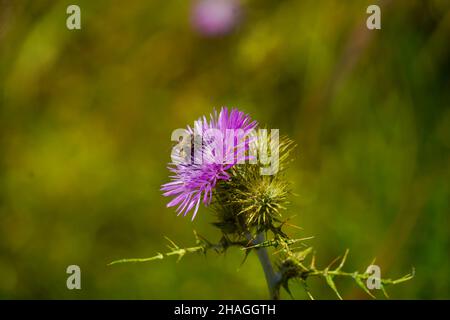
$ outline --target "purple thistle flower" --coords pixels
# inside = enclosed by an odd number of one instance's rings
[[[161,188],[164,196],[174,197],[167,205],[167,207],[178,206],[176,212],[185,216],[190,210],[194,209],[192,220],[196,215],[201,201],[207,206],[211,202],[213,191],[218,181],[229,179],[228,169],[239,163],[244,162],[250,158],[247,152],[249,148],[249,135],[257,125],[257,121],[252,121],[249,115],[236,109],[229,110],[223,106],[219,114],[215,111],[210,116],[210,122],[204,116],[195,122],[193,128],[187,126],[186,133],[195,140],[197,136],[202,138],[201,143],[194,146],[187,159],[179,157],[169,164],[169,169],[173,174],[169,183],[164,184]],[[230,136],[230,132],[239,131],[237,135]],[[189,147],[193,146],[192,142]]]

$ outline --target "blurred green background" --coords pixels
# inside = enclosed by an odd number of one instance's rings
[[[305,230],[288,229],[290,235],[316,236],[308,242],[316,248],[320,267],[350,248],[347,270],[364,269],[375,256],[385,277],[399,277],[416,267],[416,277],[411,281],[388,289],[393,299],[450,298],[450,156],[450,45],[450,2],[446,0],[347,1],[329,0],[253,0],[241,1],[241,21],[230,34],[207,38],[191,26],[192,1],[26,1],[0,0],[0,299],[22,298],[229,299],[267,298],[263,273],[253,254],[241,268],[242,255],[238,250],[231,250],[224,256],[187,256],[177,264],[174,259],[143,264],[105,266],[112,260],[127,257],[147,257],[165,249],[164,235],[185,246],[194,245],[193,228],[212,241],[220,236],[210,224],[214,219],[208,210],[202,207],[195,221],[177,216],[159,190],[161,184],[168,181],[167,163],[170,159],[172,129],[183,127],[221,105],[238,106],[260,122],[293,138],[299,146],[289,173],[295,195],[287,213]],[[66,289],[66,267],[74,263],[82,267],[82,291]],[[371,31],[366,28],[366,7],[371,4],[381,5],[382,29]],[[80,5],[82,30],[66,29],[66,7],[71,3]],[[368,297],[348,279],[337,282],[345,299],[360,299]],[[335,298],[321,279],[310,283],[315,298]],[[292,287],[295,298],[306,298],[299,284]]]

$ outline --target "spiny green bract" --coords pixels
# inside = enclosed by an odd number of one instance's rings
[[[276,234],[280,229],[275,225],[281,223],[282,211],[288,203],[287,199],[290,192],[290,186],[285,177],[283,172],[286,167],[288,156],[292,148],[292,142],[287,138],[281,138],[279,148],[279,165],[280,171],[274,175],[261,175],[260,168],[260,164],[244,164],[233,167],[230,171],[230,179],[226,181],[221,181],[216,187],[213,199],[213,206],[219,220],[213,224],[218,227],[226,234],[234,234],[256,229],[256,231],[272,231]]]

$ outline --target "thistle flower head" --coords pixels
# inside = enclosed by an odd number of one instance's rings
[[[228,170],[237,164],[248,159],[247,151],[249,147],[246,137],[257,125],[256,121],[252,121],[249,115],[236,109],[229,110],[224,106],[219,114],[215,111],[210,117],[209,122],[205,116],[195,122],[193,128],[188,126],[185,132],[189,138],[187,142],[189,151],[183,157],[179,157],[173,162],[169,164],[169,169],[172,173],[171,182],[164,184],[161,188],[165,196],[175,197],[166,205],[169,207],[178,206],[177,213],[185,215],[194,208],[193,219],[196,215],[201,201],[208,206],[211,201],[214,189],[218,181],[230,179]],[[240,130],[240,135],[234,136],[230,141],[229,136],[230,130]],[[198,144],[198,137],[202,138]]]

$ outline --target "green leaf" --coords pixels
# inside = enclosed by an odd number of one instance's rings
[[[368,295],[374,299],[376,299],[376,297],[372,294],[364,283],[361,279],[362,278],[359,278],[357,274],[355,274],[354,279],[358,286],[364,290]]]
[[[344,300],[343,299],[339,293],[337,289],[333,280],[333,277],[327,273],[325,273],[324,276],[328,285],[329,285],[332,290],[333,290],[340,300]]]
[[[163,254],[158,252],[157,255],[149,258],[133,258],[116,260],[108,264],[108,266],[124,263],[130,263],[147,262],[156,260],[160,260],[164,258],[164,256]]]

